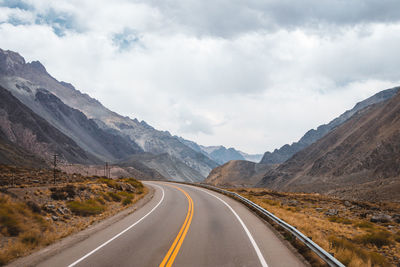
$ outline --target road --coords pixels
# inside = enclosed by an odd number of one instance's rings
[[[201,188],[179,184],[156,182],[144,182],[155,189],[154,197],[144,206],[130,215],[56,255],[42,262],[38,266],[116,266],[120,267],[129,266],[276,266],[304,266],[304,264],[274,233],[264,222],[240,203],[221,194]]]

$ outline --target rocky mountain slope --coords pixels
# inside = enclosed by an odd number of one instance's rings
[[[100,128],[94,121],[89,119],[81,112],[66,105],[57,97],[45,89],[34,85],[30,81],[20,78],[0,76],[0,82],[16,97],[22,102],[52,125],[74,140],[80,147],[104,161],[114,161],[128,156],[133,154],[142,152],[141,148],[129,139],[120,135],[114,134],[109,131]]]
[[[16,98],[7,90],[0,86],[0,136],[3,141],[2,143],[3,151],[9,151],[2,153],[2,163],[16,164],[20,165],[24,162],[41,164],[34,155],[38,155],[43,159],[50,161],[54,153],[58,154],[61,158],[74,163],[89,163],[98,162],[99,160],[79,147],[75,142],[50,124],[27,107]],[[20,159],[26,157],[25,161]],[[30,154],[26,153],[27,150]],[[32,164],[26,164],[29,166]]]
[[[350,198],[354,198],[373,201],[378,200],[400,200],[400,92],[387,101],[368,106],[355,114],[347,121],[310,146],[299,152],[276,169],[269,171],[257,185],[279,190],[314,192],[325,193]]]
[[[203,180],[201,174],[192,168],[188,167],[188,166],[172,156],[166,153],[156,155],[149,153],[135,155],[126,160],[117,164],[120,166],[126,167],[133,166],[137,166],[138,164],[142,164],[156,171],[164,177],[168,179],[176,181],[180,181],[199,182]]]
[[[43,168],[48,166],[44,160],[31,153],[19,146],[7,140],[7,137],[0,131],[0,164],[5,165],[23,166],[28,167],[32,167]]]
[[[291,145],[287,144],[278,149],[276,149],[272,152],[266,152],[260,162],[266,164],[275,164],[284,162],[296,153],[312,144],[320,139],[328,133],[346,121],[357,112],[366,107],[370,105],[384,101],[393,97],[400,89],[400,87],[395,87],[395,88],[384,90],[356,104],[353,109],[347,111],[327,124],[321,125],[316,130],[312,129],[310,130],[297,142],[292,143]]]
[[[18,90],[22,92],[16,97],[23,99],[23,91],[26,86],[31,91],[34,86],[36,92],[40,87],[53,94],[66,105],[74,109],[81,111],[89,120],[93,120],[100,130],[120,136],[124,141],[128,137],[134,146],[135,142],[143,150],[155,154],[160,154],[167,153],[189,167],[195,170],[204,178],[217,164],[205,155],[196,151],[185,145],[167,132],[159,131],[148,125],[146,122],[124,117],[104,107],[101,103],[87,95],[77,90],[70,84],[63,82],[59,82],[48,74],[46,70],[41,63],[36,61],[28,63],[16,52],[0,50],[0,83],[10,90],[14,92]],[[99,149],[95,154],[98,155],[100,150],[104,150],[101,144],[89,145],[79,144],[86,149],[93,148]],[[108,156],[114,156],[110,150]],[[40,114],[40,110],[32,109]],[[96,143],[92,138],[91,142]]]
[[[211,185],[220,186],[234,187],[239,186],[253,186],[260,181],[268,170],[273,168],[273,165],[259,164],[253,162],[241,160],[232,160],[212,170],[211,172],[204,182]]]

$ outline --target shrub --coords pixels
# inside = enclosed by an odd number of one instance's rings
[[[74,198],[76,194],[75,187],[74,185],[70,184],[69,184],[64,187],[63,188],[64,192],[66,192],[69,198]]]
[[[28,231],[30,232],[26,232],[20,235],[20,237],[19,237],[22,243],[26,244],[35,245],[39,244],[40,238],[40,233],[36,231]]]
[[[144,187],[142,183],[141,182],[137,180],[132,178],[129,178],[125,180],[125,181],[136,188],[142,188]]]
[[[112,200],[116,202],[120,202],[122,200],[121,196],[116,193],[112,192],[108,192],[108,194]]]
[[[355,240],[356,241],[363,244],[372,244],[378,247],[379,248],[383,246],[392,244],[393,243],[391,239],[390,240],[391,233],[386,231],[378,231],[380,232],[375,232],[369,233],[356,237]]]
[[[132,198],[135,196],[133,194],[125,191],[120,191],[122,192],[118,192],[118,196],[119,195],[122,197]]]
[[[262,201],[266,204],[273,206],[276,206],[280,204],[280,202],[274,200],[268,199],[263,199]]]
[[[387,261],[385,257],[374,252],[370,252],[359,247],[357,247],[355,243],[349,240],[335,236],[331,236],[328,238],[329,242],[330,248],[336,250],[335,256],[337,259],[347,266],[352,262],[356,262],[360,260],[366,264],[369,262],[373,264],[373,266],[391,266]]]
[[[67,204],[68,208],[75,214],[82,216],[87,216],[96,215],[101,213],[105,210],[103,206],[91,198],[90,200],[82,201],[72,201]]]
[[[61,188],[52,187],[51,189],[50,187],[51,194],[51,198],[55,200],[66,200],[68,196],[68,194]]]
[[[107,201],[111,201],[111,199],[108,194],[104,193],[101,193],[102,198]]]
[[[117,190],[121,190],[121,187],[115,180],[106,178],[101,178],[100,177],[99,182],[106,184],[109,187]]]
[[[11,236],[17,236],[21,231],[22,230],[17,215],[14,210],[12,204],[11,206],[7,199],[8,198],[4,198],[0,197],[0,228],[4,228],[5,229],[7,234]]]
[[[29,201],[25,204],[34,212],[40,214],[41,212],[41,207],[36,203],[32,201]]]
[[[122,203],[124,206],[128,205],[132,203],[132,198],[128,197],[124,199]]]
[[[96,201],[103,205],[105,204],[105,200],[101,197],[97,197],[99,198],[96,198]]]

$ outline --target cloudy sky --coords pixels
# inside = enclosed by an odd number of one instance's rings
[[[204,145],[223,145],[237,148],[250,153],[262,153],[299,139],[306,131],[330,120],[353,107],[355,103],[377,92],[400,84],[400,0],[302,0],[158,0],[84,0],[0,0],[0,48],[17,51],[29,61],[39,59],[56,79],[73,83],[78,89],[101,101],[105,106],[121,114],[146,121],[157,129],[166,130]]]

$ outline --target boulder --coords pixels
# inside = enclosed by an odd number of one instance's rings
[[[392,217],[390,215],[384,214],[375,214],[371,217],[370,221],[375,223],[379,222],[382,223],[386,223],[392,221]]]
[[[338,210],[334,209],[329,209],[325,214],[325,215],[330,216],[334,216],[338,215]]]

